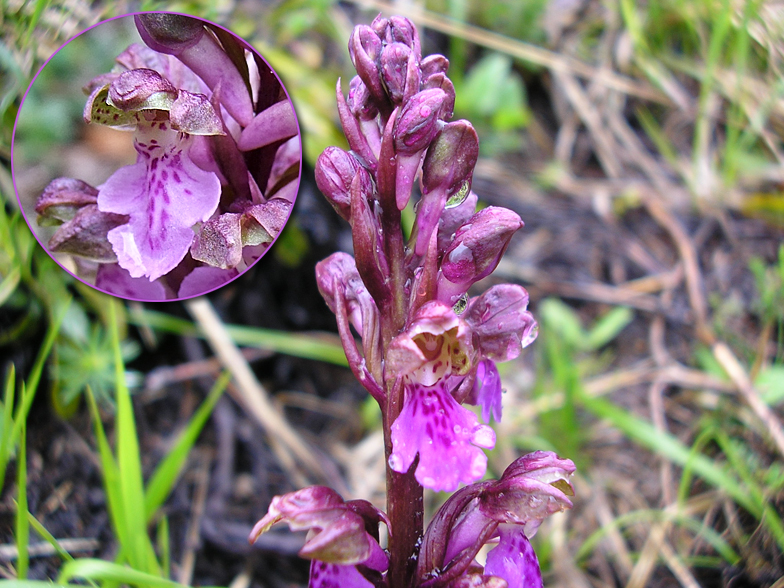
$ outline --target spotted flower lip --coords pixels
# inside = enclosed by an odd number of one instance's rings
[[[418,453],[420,458],[414,476],[422,486],[438,491],[453,491],[462,483],[473,483],[485,474],[487,459],[481,448],[490,449],[495,445],[495,433],[490,427],[480,424],[472,412],[458,404],[447,389],[444,380],[431,387],[417,383],[407,386],[403,410],[392,425],[391,434],[393,450],[389,458],[389,465],[392,470],[402,473],[407,472]]]
[[[99,209],[104,212],[129,215],[129,222],[113,229],[107,235],[119,262],[134,278],[145,277],[152,281],[172,270],[186,255],[194,238],[193,226],[210,218],[217,207],[221,192],[220,181],[214,173],[204,171],[190,159],[189,154],[192,139],[187,135],[170,129],[168,122],[139,123],[134,145],[139,155],[136,164],[120,168],[100,187],[97,199]]]
[[[469,330],[465,322],[456,315],[452,307],[437,301],[428,301],[420,307],[413,317],[410,326],[390,343],[386,364],[387,373],[407,377],[409,381],[431,386],[446,376],[452,374],[465,375],[470,368],[473,351]]]

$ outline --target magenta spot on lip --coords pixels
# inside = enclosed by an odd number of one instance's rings
[[[181,183],[181,179],[175,170],[172,172],[173,180],[177,183]]]
[[[186,188],[185,190],[184,188],[184,193],[189,196],[192,195],[192,191],[191,190]]]

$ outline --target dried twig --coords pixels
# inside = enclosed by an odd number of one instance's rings
[[[191,584],[196,558],[196,552],[199,547],[201,523],[204,514],[209,485],[211,460],[206,456],[206,452],[202,452],[200,462],[195,472],[194,481],[195,487],[193,499],[191,505],[191,514],[185,539],[185,548],[178,575],[178,582],[187,586]]]
[[[304,441],[288,422],[285,417],[270,400],[266,391],[258,381],[247,362],[231,339],[223,324],[207,298],[201,297],[187,301],[185,306],[199,324],[211,346],[225,367],[230,370],[236,383],[237,401],[253,416],[266,432],[273,450],[296,484],[304,486],[308,482],[296,467],[293,456],[317,478],[326,479],[325,472]],[[230,393],[234,387],[229,387]]]

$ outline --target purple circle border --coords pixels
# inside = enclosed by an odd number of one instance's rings
[[[67,40],[48,57],[32,78],[20,102],[13,128],[11,143],[11,176],[18,205],[26,224],[38,243],[49,256],[60,268],[85,285],[106,295],[131,301],[149,303],[175,302],[188,300],[212,293],[228,285],[247,273],[265,256],[269,253],[291,218],[301,185],[303,160],[302,131],[294,103],[288,90],[275,69],[269,63],[265,57],[246,40],[224,26],[194,15],[164,10],[160,11],[138,11],[115,16],[101,21],[90,26]],[[297,179],[297,190],[283,229],[276,235],[265,251],[244,270],[222,284],[193,296],[152,300],[140,298],[133,298],[106,291],[80,277],[67,268],[53,255],[42,241],[27,217],[16,183],[14,160],[14,148],[17,128],[24,104],[30,91],[41,73],[55,56],[72,42],[93,29],[109,22],[142,14],[161,14],[161,13],[178,15],[196,19],[223,30],[237,39],[250,51],[257,55],[270,70],[278,81],[293,110],[298,130],[300,158],[300,167]]]

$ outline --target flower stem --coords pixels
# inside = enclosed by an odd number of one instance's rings
[[[388,464],[389,457],[392,451],[391,426],[403,408],[403,388],[401,379],[397,377],[388,390],[388,402],[384,417],[385,456],[387,460],[386,477],[387,499],[387,511],[390,522],[389,550],[390,554],[390,564],[388,574],[388,587],[393,588],[406,588],[413,586],[419,551],[423,534],[423,488],[416,480],[414,475],[418,462],[417,458],[406,473],[402,474],[392,471]]]

